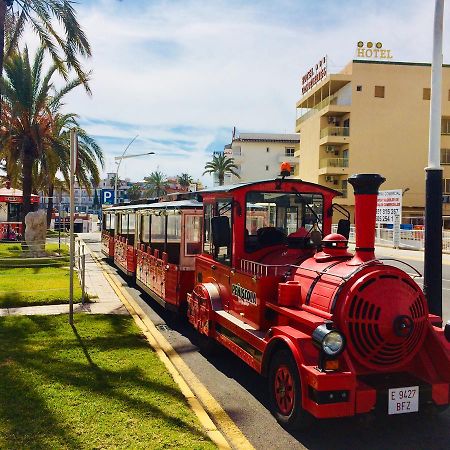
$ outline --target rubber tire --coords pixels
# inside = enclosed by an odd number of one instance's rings
[[[301,383],[297,365],[290,351],[286,350],[278,350],[273,357],[269,367],[268,380],[269,400],[271,412],[280,424],[287,430],[299,430],[303,431],[309,429],[314,424],[314,419],[312,415],[302,408]],[[279,410],[275,396],[275,389],[274,389],[276,373],[279,367],[284,365],[287,366],[293,380],[295,393],[293,409],[289,415],[285,415]]]

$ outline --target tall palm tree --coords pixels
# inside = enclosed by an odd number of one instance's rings
[[[83,70],[78,57],[91,57],[91,49],[85,34],[77,20],[72,0],[0,0],[0,75],[2,74],[4,62],[17,48],[18,41],[24,30],[26,23],[36,33],[43,47],[49,52],[58,71],[67,79],[68,70],[73,69],[89,93],[88,77]],[[62,33],[53,26],[58,23],[62,25]],[[5,28],[6,32],[6,48],[5,45]]]
[[[6,155],[7,165],[20,164],[21,168],[23,195],[23,219],[30,210],[30,196],[32,191],[33,175],[33,167],[42,162],[45,154],[52,142],[51,136],[54,130],[54,120],[55,112],[61,105],[62,97],[84,82],[79,78],[69,81],[61,89],[57,90],[53,87],[52,78],[58,67],[54,64],[44,75],[43,70],[44,47],[41,47],[37,52],[32,65],[30,61],[27,48],[22,51],[15,53],[6,61],[5,68],[6,78],[1,79],[1,85],[4,95],[2,105],[1,117],[0,142],[3,147],[2,151]],[[62,149],[59,149],[59,154],[62,159]],[[83,180],[86,174],[78,175]],[[50,164],[49,156],[46,163]],[[83,154],[82,148],[79,155]]]
[[[100,181],[99,164],[102,168],[104,165],[103,153],[96,141],[87,134],[79,125],[76,114],[64,114],[57,112],[61,105],[59,103],[58,106],[53,108],[52,132],[46,138],[48,143],[45,147],[41,158],[39,162],[39,167],[43,173],[48,197],[47,222],[50,224],[53,201],[54,189],[62,183],[66,190],[70,190],[70,129],[76,130],[78,138],[78,155],[75,176],[79,186],[87,191],[90,196],[92,193],[92,186],[97,186]],[[62,174],[63,180],[57,179],[57,171]]]
[[[153,171],[148,177],[144,177],[144,180],[146,189],[145,196],[152,196],[159,197],[163,195],[167,192],[168,185],[168,181],[166,175],[159,171]]]
[[[184,189],[184,190],[188,190],[193,180],[192,176],[186,173],[183,173],[177,177],[178,185],[179,183],[180,187]]]
[[[219,185],[224,185],[224,180],[225,174],[230,173],[234,175],[240,179],[240,175],[233,169],[238,169],[238,166],[234,163],[234,159],[229,157],[222,153],[218,155],[213,155],[213,159],[205,164],[205,170],[202,175],[209,174],[217,174]]]

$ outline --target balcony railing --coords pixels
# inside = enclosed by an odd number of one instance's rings
[[[341,136],[345,137],[350,136],[350,128],[348,127],[326,127],[320,131],[320,138],[323,138],[329,136]]]
[[[350,101],[345,101],[341,98],[338,103],[339,96],[335,94],[328,97],[317,104],[310,109],[304,114],[297,119],[296,123],[298,124],[310,117],[317,112],[330,105],[348,106],[352,105]]]
[[[348,158],[327,158],[325,159],[321,159],[319,163],[319,168],[335,167],[339,167],[344,168],[348,167]]]

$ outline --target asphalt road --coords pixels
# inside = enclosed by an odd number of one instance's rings
[[[179,318],[175,318],[160,307],[145,294],[130,285],[130,281],[119,274],[125,287],[152,320],[160,331],[238,426],[256,449],[373,449],[406,449],[450,449],[450,410],[438,416],[431,418],[415,415],[406,415],[375,419],[369,422],[354,418],[321,421],[305,433],[289,433],[279,426],[268,410],[265,380],[230,352],[223,348],[219,348],[212,354],[206,354],[200,350],[197,335],[187,323]],[[444,276],[445,316],[450,320],[450,266],[444,266]],[[93,250],[100,253],[99,234],[84,237]],[[421,262],[407,261],[421,271]]]

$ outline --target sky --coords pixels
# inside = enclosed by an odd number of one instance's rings
[[[385,49],[390,49],[395,61],[431,62],[434,0],[349,0],[345,1],[329,0],[208,0],[78,0],[75,6],[78,18],[92,46],[93,57],[84,62],[85,69],[92,70],[92,98],[80,89],[66,97],[66,110],[79,114],[83,128],[98,141],[107,157],[103,173],[116,171],[114,156],[120,156],[133,137],[138,136],[126,153],[135,154],[154,151],[155,155],[122,160],[119,177],[139,181],[156,169],[170,176],[186,172],[212,186],[211,176],[202,176],[205,163],[210,160],[213,151],[222,151],[225,144],[230,143],[233,126],[240,132],[291,133],[295,131],[296,103],[300,99],[301,76],[324,55],[328,55],[328,72],[335,73],[353,59],[357,41],[381,41]],[[450,62],[450,21],[450,7],[446,8],[444,23],[444,63]],[[25,38],[31,49],[36,38],[28,32]]]

